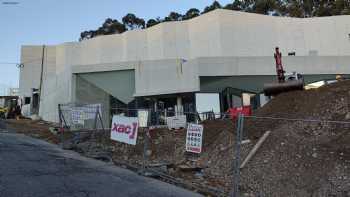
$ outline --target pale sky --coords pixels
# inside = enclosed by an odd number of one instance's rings
[[[82,31],[86,30],[97,29],[107,17],[120,20],[121,22],[121,18],[128,13],[134,13],[136,16],[144,18],[146,22],[150,18],[162,17],[163,18],[168,15],[172,10],[184,14],[189,8],[196,8],[202,11],[205,6],[212,4],[213,0],[0,0],[0,28],[1,32],[0,37],[0,95],[4,93],[8,87],[18,87],[19,71],[14,64],[8,64],[20,62],[20,49],[21,45],[40,45],[45,44],[47,45],[73,41],[77,41]],[[223,5],[233,2],[231,0],[218,0]],[[2,2],[12,2],[20,2],[16,5],[6,5]]]

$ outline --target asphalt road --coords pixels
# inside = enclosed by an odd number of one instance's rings
[[[97,197],[111,196],[115,197],[122,196],[148,197],[187,196],[201,196],[197,194],[157,180],[140,176],[133,172],[114,166],[115,165],[83,157],[74,152],[62,150],[58,147],[40,140],[34,139],[23,135],[11,133],[4,133],[0,131],[0,197],[61,197],[65,196],[74,197]]]

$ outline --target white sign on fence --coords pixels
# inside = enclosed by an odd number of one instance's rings
[[[186,116],[184,115],[178,115],[180,116],[167,117],[167,125],[169,129],[176,129],[185,128],[186,126]]]
[[[100,115],[101,116],[102,116],[101,111],[101,104],[90,104],[79,107],[72,107],[71,110],[71,114],[72,124],[77,124],[84,125],[84,122],[85,120],[94,119],[96,118],[96,113],[98,108]]]
[[[148,125],[148,111],[146,110],[139,110],[138,113],[138,117],[139,127],[147,127]]]
[[[84,111],[83,110],[73,109],[72,108],[71,115],[72,123],[75,124],[85,125],[84,124],[84,120],[86,119],[85,117],[86,115]]]
[[[129,144],[136,145],[137,134],[138,130],[138,118],[136,117],[128,117],[116,115],[114,115],[112,120],[111,133],[111,139],[116,141],[123,142]]]
[[[89,104],[84,107],[84,110],[86,114],[86,119],[95,119],[96,117],[97,108],[99,110],[99,114],[102,118],[102,105],[100,104]]]
[[[203,127],[202,125],[194,124],[189,124],[187,129],[186,144],[186,151],[189,152],[197,153],[201,153],[202,149],[202,141],[203,131]]]

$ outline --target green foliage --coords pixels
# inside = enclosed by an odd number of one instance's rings
[[[161,21],[153,19],[149,19],[147,22],[146,27],[148,28],[156,25],[160,23],[161,23]]]
[[[170,16],[165,17],[164,21],[178,21],[182,20],[182,17],[184,17],[180,14],[176,12],[172,12],[168,15]]]
[[[116,33],[122,33],[126,31],[126,30],[125,26],[121,23],[119,21],[108,18],[103,24],[102,27],[103,31],[103,35],[115,34]]]
[[[221,4],[217,1],[214,1],[212,5],[205,7],[202,13],[202,14],[207,13],[216,9],[222,8]]]
[[[276,11],[277,7],[277,2],[274,0],[257,0],[255,3],[253,8],[254,12],[262,14],[269,14],[271,12]]]
[[[200,10],[199,10],[195,8],[190,8],[192,9],[189,9],[183,17],[183,20],[186,20],[194,18],[200,15]]]
[[[128,13],[130,14],[128,14],[122,18],[123,23],[128,30],[140,29],[145,28],[145,20],[141,18],[136,17],[134,14]]]
[[[85,31],[81,33],[80,37],[80,41],[93,38],[94,37],[101,35],[108,35],[112,34],[121,33],[125,32],[126,30],[125,26],[117,20],[112,20],[114,19],[107,18],[101,27],[100,27],[96,30]]]

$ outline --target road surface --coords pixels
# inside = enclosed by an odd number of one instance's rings
[[[183,197],[188,196],[200,196],[200,195],[157,180],[140,176],[133,172],[117,167],[112,164],[99,161],[83,157],[74,152],[62,150],[58,147],[40,140],[34,139],[23,135],[3,132],[0,131],[0,197],[61,197],[65,196],[74,197],[110,197],[126,196],[137,197],[154,197],[179,196]]]

